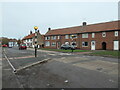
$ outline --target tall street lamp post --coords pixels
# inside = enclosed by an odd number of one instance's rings
[[[37,57],[37,31],[38,27],[36,26],[34,27],[35,31],[35,46],[34,44],[35,48],[35,57]]]

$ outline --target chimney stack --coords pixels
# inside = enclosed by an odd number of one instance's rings
[[[85,22],[83,22],[83,26],[86,26],[88,24]]]
[[[38,32],[39,34],[39,29]]]
[[[48,28],[48,31],[52,30],[50,29],[52,28]]]
[[[30,34],[32,34],[32,31],[30,31]]]

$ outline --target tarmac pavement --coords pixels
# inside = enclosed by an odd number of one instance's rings
[[[2,59],[3,65],[3,88],[62,88],[60,89],[65,88],[117,88],[118,86],[118,59],[116,58],[112,58],[97,56],[91,56],[80,54],[80,55],[72,53],[63,53],[59,52],[42,50],[38,50],[38,56],[36,59],[34,56],[34,51],[33,49],[23,50],[19,50],[16,48],[6,48],[5,51],[6,55],[15,68],[18,69],[43,60],[49,59],[51,59],[46,62],[41,63],[25,69],[22,69],[16,73],[16,74],[12,72],[12,70],[5,57],[3,55],[3,61]],[[11,82],[10,84],[8,83]]]

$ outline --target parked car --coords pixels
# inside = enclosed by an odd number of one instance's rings
[[[63,44],[61,45],[61,49],[65,49],[65,50],[69,49],[74,50],[75,48],[73,45]]]
[[[26,44],[20,44],[19,49],[19,50],[26,49],[27,49],[27,48]]]
[[[5,44],[3,45],[1,46],[3,47],[7,47],[9,46]]]

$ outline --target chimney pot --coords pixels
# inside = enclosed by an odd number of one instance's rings
[[[39,29],[38,32],[39,34]]]
[[[50,29],[52,28],[48,28],[48,31],[52,30]]]
[[[85,22],[83,22],[83,26],[86,26],[88,24]]]
[[[32,34],[32,31],[30,31],[30,34]]]

